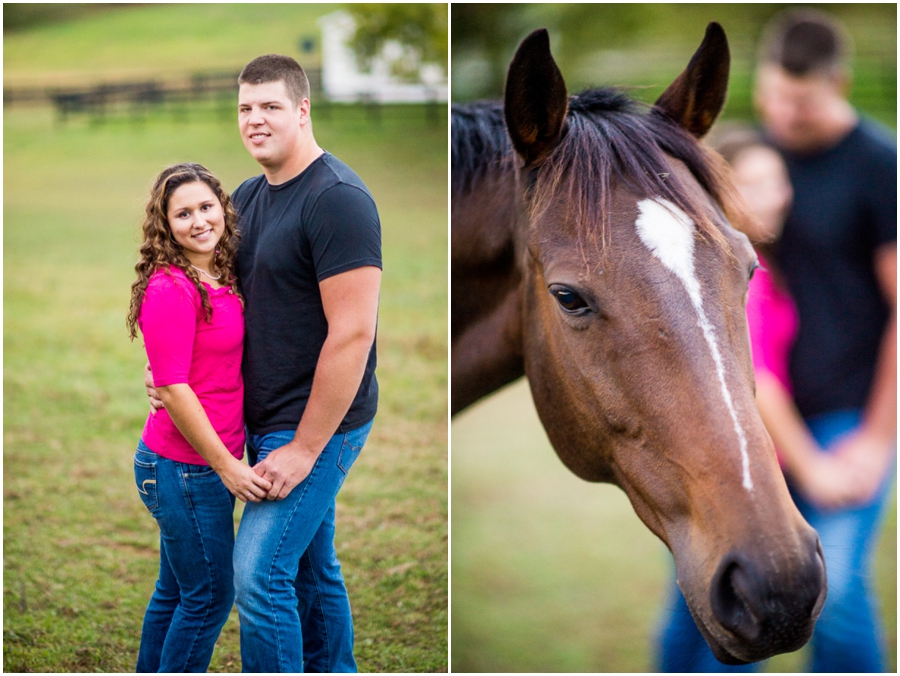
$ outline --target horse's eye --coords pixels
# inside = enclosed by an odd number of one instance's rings
[[[582,315],[589,311],[588,303],[577,293],[568,287],[558,285],[551,285],[548,290],[556,299],[563,311],[571,315]]]

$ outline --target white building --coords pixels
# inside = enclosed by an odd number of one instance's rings
[[[329,101],[352,102],[363,100],[382,102],[420,102],[448,100],[447,80],[440,65],[424,64],[418,68],[420,82],[411,82],[392,75],[389,64],[403,53],[402,47],[396,43],[387,43],[381,55],[373,60],[371,73],[361,73],[354,54],[347,44],[354,31],[354,20],[348,12],[336,11],[320,18],[318,22],[321,30],[322,88],[325,96]]]

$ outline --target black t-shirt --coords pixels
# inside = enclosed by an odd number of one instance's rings
[[[784,152],[794,192],[794,202],[778,246],[777,258],[799,312],[799,332],[790,358],[790,375],[797,407],[805,417],[865,406],[873,380],[881,339],[889,314],[874,268],[875,251],[881,246],[897,241],[897,156],[895,140],[873,123],[864,120],[836,146],[820,154],[803,156]]]
[[[374,200],[363,182],[349,167],[329,153],[324,153],[298,176],[278,186],[269,185],[263,174],[247,180],[232,193],[242,236],[237,263],[239,286],[246,302],[243,371],[245,383],[245,418],[251,434],[263,434],[297,428],[310,394],[315,369],[328,328],[317,283],[329,277],[364,266],[382,267],[380,222]],[[344,433],[371,421],[377,409],[376,351],[373,343],[360,389],[337,432]]]

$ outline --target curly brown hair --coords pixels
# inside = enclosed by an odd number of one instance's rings
[[[231,286],[236,294],[235,259],[240,236],[237,227],[237,215],[230,198],[216,178],[202,165],[194,163],[183,163],[168,167],[158,176],[151,190],[142,227],[143,241],[139,249],[140,258],[134,267],[138,278],[132,285],[130,308],[126,321],[132,341],[137,335],[137,325],[141,307],[150,278],[156,271],[161,270],[169,274],[169,266],[178,267],[193,281],[200,294],[208,322],[212,318],[212,309],[208,294],[197,273],[184,254],[183,247],[175,241],[171,231],[167,215],[169,200],[177,188],[188,183],[201,182],[207,185],[218,198],[223,208],[225,225],[223,234],[216,248],[214,266],[222,275],[224,284]]]

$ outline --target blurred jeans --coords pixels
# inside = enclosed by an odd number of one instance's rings
[[[819,535],[825,556],[828,585],[827,598],[811,639],[812,655],[811,672],[884,672],[884,636],[871,583],[871,562],[895,472],[890,470],[877,494],[870,503],[854,508],[838,510],[822,510],[808,503],[792,488],[791,494],[799,510]],[[761,663],[735,667],[725,665],[716,660],[694,623],[681,593],[674,581],[658,651],[658,665],[661,672],[738,672],[759,671]],[[809,419],[807,424],[820,446],[827,451],[833,449],[839,439],[860,426],[861,411],[841,411]]]
[[[357,672],[353,652],[353,625],[349,599],[334,547],[335,499],[350,468],[362,450],[371,427],[370,423],[346,433],[334,435],[318,458],[310,474],[283,500],[246,504],[234,549],[235,583],[241,630],[241,653],[244,672],[278,673],[307,671],[324,673]],[[290,442],[295,435],[293,430],[260,436],[248,434],[248,449],[252,465],[261,461],[272,451]]]
[[[134,465],[136,483],[140,497],[160,527],[160,561],[159,578],[144,617],[136,672],[206,672],[217,638],[230,613],[234,598],[232,559],[234,541],[233,498],[214,470],[207,466],[182,463],[159,456],[140,441],[135,454]]]

